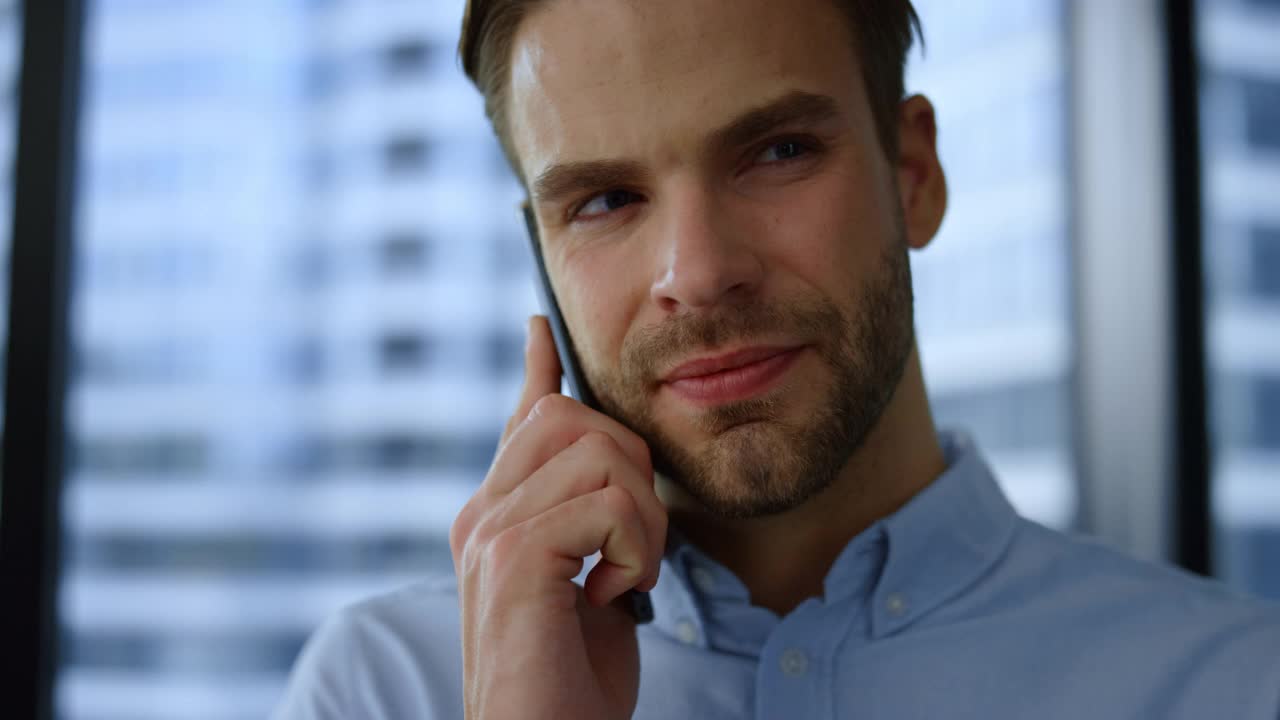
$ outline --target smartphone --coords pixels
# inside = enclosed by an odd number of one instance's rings
[[[536,219],[529,204],[525,203],[522,208],[525,221],[537,270],[540,298],[551,328],[561,366],[570,396],[594,410],[602,411],[587,383],[549,279],[540,245]],[[629,607],[638,624],[650,623],[655,617],[648,593],[632,590],[629,594]]]

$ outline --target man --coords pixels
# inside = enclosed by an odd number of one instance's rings
[[[1280,719],[1280,621],[1275,610],[1214,585],[1054,533],[1015,516],[970,441],[934,431],[914,340],[908,250],[927,246],[944,216],[947,192],[935,149],[934,110],[922,96],[902,99],[903,65],[917,22],[907,0],[472,0],[463,27],[463,65],[484,94],[496,132],[529,193],[549,274],[601,414],[558,394],[560,369],[546,321],[530,324],[525,387],[488,475],[451,530],[457,579],[423,584],[352,607],[321,628],[301,657],[278,717],[285,718],[1263,718]],[[638,628],[624,601],[631,590],[652,591],[656,621]],[[595,552],[602,555],[580,586],[572,581]]]

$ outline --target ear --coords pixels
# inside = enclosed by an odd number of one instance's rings
[[[938,157],[936,147],[936,121],[934,108],[928,99],[917,94],[902,102],[899,107],[899,158],[897,169],[899,196],[902,204],[908,243],[914,249],[923,248],[933,239],[941,225],[946,209],[948,195],[945,176]]]

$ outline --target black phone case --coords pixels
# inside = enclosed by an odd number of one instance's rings
[[[598,411],[601,409],[586,381],[549,280],[541,250],[536,220],[530,207],[526,202],[522,209],[538,274],[540,299],[547,315],[570,396],[587,406]],[[651,601],[648,593],[633,590],[628,592],[631,611],[638,624],[652,622],[654,615]]]

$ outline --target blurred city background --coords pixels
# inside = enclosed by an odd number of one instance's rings
[[[74,238],[71,379],[66,399],[70,449],[65,488],[57,713],[68,720],[127,718],[258,718],[269,712],[302,643],[324,616],[357,599],[452,569],[446,536],[453,516],[482,479],[521,380],[524,320],[537,310],[531,264],[517,209],[521,196],[454,54],[464,0],[376,2],[352,0],[88,0]],[[1079,494],[1073,460],[1073,400],[1071,76],[1066,0],[918,0],[928,51],[912,55],[908,89],[927,93],[939,108],[940,150],[952,187],[951,212],[936,243],[913,258],[922,354],[939,424],[974,432],[1019,510],[1050,526],[1073,529]],[[1280,599],[1280,42],[1280,1],[1204,0],[1200,15],[1207,305],[1218,573],[1238,588]],[[12,104],[21,27],[16,2],[0,2],[0,84]],[[0,161],[12,161],[14,108],[6,107],[0,132]]]

